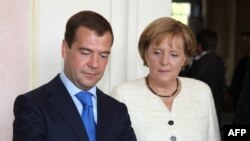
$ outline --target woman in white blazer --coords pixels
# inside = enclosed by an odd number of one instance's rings
[[[164,17],[155,20],[145,28],[140,37],[138,46],[139,52],[145,66],[149,68],[149,74],[145,77],[130,81],[115,87],[111,94],[113,97],[126,104],[131,118],[133,128],[134,128],[138,141],[176,141],[220,141],[220,135],[217,117],[211,91],[208,85],[198,80],[178,76],[181,70],[195,54],[196,42],[195,38],[190,28],[178,21],[171,18]]]

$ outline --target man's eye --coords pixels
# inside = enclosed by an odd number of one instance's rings
[[[90,53],[90,51],[81,51],[80,53],[83,55],[89,55]]]
[[[104,53],[100,54],[101,57],[106,59],[107,57],[108,59],[109,55],[108,53]]]

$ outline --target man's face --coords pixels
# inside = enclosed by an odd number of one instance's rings
[[[77,30],[74,42],[73,41],[72,45],[70,49],[65,39],[63,42],[62,49],[62,55],[64,59],[64,71],[67,77],[79,88],[83,90],[87,90],[91,88],[96,85],[96,84],[102,77],[104,73],[107,64],[111,49],[112,41],[112,37],[110,33],[106,32],[103,36],[99,36],[93,31],[87,28],[83,27],[79,27]]]

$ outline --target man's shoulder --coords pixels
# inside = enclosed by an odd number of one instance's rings
[[[60,78],[57,76],[54,78],[49,82],[33,89],[27,92],[20,95],[20,97],[25,97],[32,100],[38,100],[38,102],[40,98],[40,102],[42,97],[46,97],[48,96],[47,94],[51,91],[53,91],[53,89],[57,89],[60,82]]]
[[[208,52],[208,53],[204,55],[200,58],[201,60],[204,59],[205,60],[206,59],[210,60],[210,59],[222,61],[223,60],[219,55],[214,52]]]
[[[222,58],[218,55],[212,52],[211,52],[209,53],[208,53],[203,56],[198,60],[196,62],[197,65],[203,65],[205,67],[215,66],[220,67],[224,67],[224,62]]]
[[[97,92],[98,98],[97,96],[98,100],[101,100],[103,104],[103,102],[110,104],[113,104],[117,105],[118,103],[118,105],[123,104],[117,100],[109,95],[105,93],[101,90],[98,88],[97,87]]]
[[[119,114],[124,115],[122,114],[127,114],[128,112],[127,113],[127,108],[125,104],[119,101],[107,94],[99,91],[98,93],[97,91],[97,98],[98,108],[99,110],[102,109],[101,111],[104,111],[112,114],[113,116]]]

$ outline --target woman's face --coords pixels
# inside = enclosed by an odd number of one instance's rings
[[[166,37],[158,44],[151,44],[148,49],[145,53],[145,59],[150,71],[149,75],[154,81],[162,83],[168,83],[172,81],[176,82],[176,77],[177,79],[178,75],[185,63],[186,57],[184,51],[184,46],[183,41],[179,41],[181,40],[174,37],[171,41],[168,37]]]

